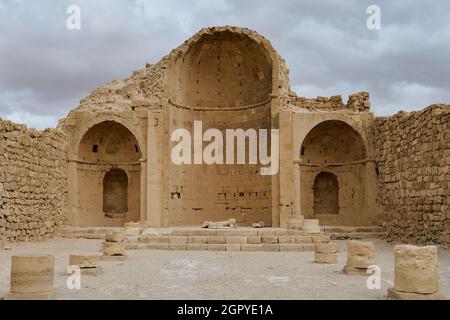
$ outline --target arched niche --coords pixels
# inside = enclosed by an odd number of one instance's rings
[[[313,210],[314,214],[339,214],[339,183],[337,178],[334,174],[327,172],[322,172],[316,176],[314,183],[313,189],[314,197]]]
[[[92,127],[86,132],[81,140],[78,151],[79,160],[89,162],[103,162],[138,161],[142,156],[141,150],[138,142],[135,136],[123,125],[113,121],[104,121]]]
[[[300,157],[303,163],[309,164],[344,163],[366,159],[366,152],[364,142],[359,133],[345,122],[336,120],[328,120],[319,124],[312,129],[305,138],[300,151]]]
[[[111,169],[105,176],[103,180],[103,211],[107,217],[116,217],[119,215],[125,215],[128,211],[128,177],[125,171],[120,169]]]

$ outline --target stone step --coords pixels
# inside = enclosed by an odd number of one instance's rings
[[[322,235],[304,236],[306,235],[298,236],[174,236],[142,235],[138,237],[138,243],[155,244],[305,244],[319,242],[329,242],[329,237]]]
[[[320,228],[322,232],[329,235],[332,240],[351,240],[374,239],[382,239],[386,238],[387,234],[384,227],[376,226],[324,226]]]
[[[193,251],[212,251],[245,252],[314,252],[315,248],[314,243],[302,244],[298,243],[268,244],[191,244],[186,244],[142,243],[126,243],[126,250],[165,250],[186,251],[184,250]]]
[[[351,232],[349,233],[329,233],[331,239],[334,240],[353,240],[372,239],[384,239],[388,236],[386,232]]]
[[[362,233],[366,233],[375,232],[373,233],[385,232],[385,228],[384,227],[376,226],[322,226],[321,229],[322,232],[331,233],[349,233],[353,232]]]

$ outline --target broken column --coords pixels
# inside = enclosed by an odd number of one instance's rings
[[[125,254],[125,247],[126,245],[124,241],[125,237],[124,233],[120,232],[113,232],[105,236],[105,240],[102,247],[103,255],[100,260],[113,261],[122,261],[126,260],[127,256]]]
[[[335,243],[316,243],[315,246],[315,263],[326,264],[334,264],[338,262],[339,245]]]
[[[395,281],[394,288],[388,289],[388,297],[391,298],[405,300],[417,300],[440,299],[439,290],[438,262],[437,257],[437,247],[433,246],[419,247],[411,245],[398,245],[394,247],[395,261]]]
[[[11,273],[10,292],[5,299],[10,300],[46,300],[50,299],[53,293],[54,285],[54,266],[55,260],[53,256],[47,255],[18,255],[11,258]]]
[[[347,241],[347,263],[343,270],[347,274],[366,274],[369,267],[376,264],[375,252],[375,248],[374,244],[370,242],[354,241]]]
[[[75,267],[79,268],[82,275],[92,275],[94,276],[98,275],[102,273],[102,269],[98,265],[98,256],[96,255],[70,255],[69,258],[69,267],[68,271]],[[67,272],[71,274],[73,272]]]

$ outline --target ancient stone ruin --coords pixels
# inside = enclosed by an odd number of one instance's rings
[[[250,29],[227,27],[204,28],[158,62],[136,71],[127,79],[114,81],[94,91],[52,129],[41,132],[6,121],[0,121],[0,242],[33,241],[52,237],[62,226],[83,227],[120,227],[132,221],[153,228],[184,226],[200,226],[205,221],[227,221],[234,218],[238,226],[251,226],[256,223],[263,226],[301,229],[305,226],[313,233],[320,232],[320,226],[384,226],[391,239],[420,244],[450,244],[449,176],[450,148],[450,106],[441,104],[410,113],[401,112],[393,117],[375,117],[371,112],[369,94],[365,92],[353,94],[346,101],[340,96],[303,98],[290,88],[288,67],[267,39]],[[205,164],[175,165],[171,159],[171,133],[180,127],[193,132],[194,121],[202,121],[204,130],[215,128],[222,132],[229,129],[279,130],[279,169],[275,175],[261,175],[263,164]],[[247,239],[238,245],[246,250],[279,250],[281,243],[252,243]],[[122,246],[121,242],[111,242],[104,248]],[[165,243],[188,248],[188,243]],[[222,248],[227,245],[226,239],[215,247]]]

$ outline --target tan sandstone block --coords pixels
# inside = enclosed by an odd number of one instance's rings
[[[105,236],[105,240],[108,242],[123,242],[125,238],[125,234],[122,232],[113,232],[111,233],[110,233]]]
[[[220,236],[211,236],[213,237],[208,237],[207,242],[209,244],[226,244],[226,237]]]
[[[103,249],[102,247],[103,255],[106,256],[116,256],[125,255],[125,250],[126,244],[122,242],[103,242]]]
[[[247,244],[247,237],[237,236],[226,237],[226,244]]]
[[[187,243],[187,236],[170,236],[169,239],[169,244],[179,244],[186,245]]]
[[[312,234],[316,234],[320,233],[320,229],[319,220],[317,219],[305,219],[304,222],[303,230],[307,233]]]
[[[279,239],[278,240],[280,244],[282,244],[295,243],[296,241],[296,237],[292,236],[281,236],[277,238]]]
[[[260,236],[250,236],[248,237],[247,238],[247,243],[250,244],[261,244],[262,240]]]
[[[54,268],[55,260],[53,256],[47,255],[19,255],[11,257],[11,274],[10,291],[14,294],[31,294],[48,293],[52,291],[54,286]]]
[[[313,235],[311,238],[314,243],[329,243],[331,241],[330,236],[331,235]]]
[[[347,249],[348,253],[347,258],[347,266],[354,268],[366,269],[371,266],[376,264],[375,253],[375,248],[374,244],[370,242],[354,241],[349,241],[347,244]]]
[[[261,239],[263,244],[278,244],[278,237],[274,236],[263,236]]]
[[[394,247],[395,261],[395,284],[394,288],[396,291],[412,293],[427,294],[437,293],[439,289],[438,263],[437,258],[437,246],[432,246],[420,247],[409,245],[398,245]]]
[[[208,240],[208,237],[204,236],[189,236],[188,239],[188,244],[207,244]]]
[[[285,244],[281,244],[279,245],[280,249],[280,251],[287,252],[305,252],[314,251],[314,249],[313,245],[303,244],[296,244],[289,243]]]
[[[335,243],[316,243],[315,246],[315,251],[316,253],[329,254],[334,254],[339,252],[339,245]]]
[[[241,244],[226,244],[226,251],[236,252],[237,251],[241,251]]]
[[[224,244],[208,244],[208,251],[226,251],[226,245]]]
[[[315,263],[324,264],[336,264],[338,261],[338,254],[336,253],[320,253],[316,252],[315,255]]]
[[[241,251],[248,252],[262,251],[262,244],[245,244],[241,245]]]
[[[262,244],[262,251],[277,252],[281,251],[280,250],[280,245],[278,244]]]
[[[70,255],[69,258],[69,266],[77,266],[81,269],[82,268],[96,268],[98,264],[98,259],[100,258],[96,255]]]
[[[187,244],[187,250],[190,251],[201,251],[208,250],[208,245],[206,244]]]

